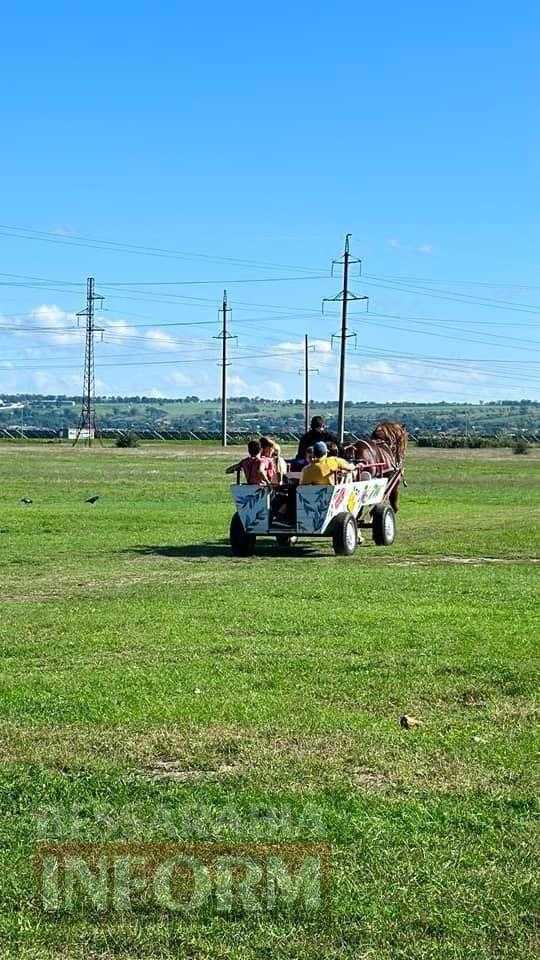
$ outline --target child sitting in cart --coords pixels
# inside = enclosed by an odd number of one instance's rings
[[[285,480],[287,473],[287,465],[284,459],[281,455],[281,448],[277,442],[266,437],[261,437],[261,453],[263,457],[269,458],[274,462],[275,474],[273,483],[277,485],[281,484]]]
[[[313,457],[311,461],[302,471],[300,479],[300,485],[329,485],[334,483],[336,478],[336,474],[350,474],[356,469],[355,465],[337,456],[329,456],[327,444],[322,441],[317,441],[313,447]]]
[[[270,485],[274,481],[275,471],[274,463],[271,457],[261,455],[261,445],[259,441],[255,440],[248,441],[248,456],[227,468],[225,473],[230,474],[243,472],[247,484],[260,485]]]

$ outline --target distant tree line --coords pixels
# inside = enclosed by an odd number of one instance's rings
[[[450,446],[449,436],[455,445],[482,446],[482,438],[538,435],[540,431],[540,402],[523,399],[487,402],[475,404],[439,402],[435,403],[403,402],[397,403],[347,402],[347,427],[355,436],[367,436],[380,419],[391,419],[403,422],[413,437],[422,437],[422,443],[427,444],[426,437],[439,436],[441,445]],[[97,399],[98,424],[104,429],[123,431],[173,432],[212,434],[220,430],[220,399],[202,399],[192,394],[181,399],[118,395]],[[2,394],[0,398],[0,427],[28,430],[44,428],[57,432],[78,424],[80,413],[80,398],[73,396],[18,394]],[[240,433],[299,434],[304,428],[304,410],[300,399],[279,400],[242,396],[231,399],[229,406],[229,428]],[[336,427],[336,403],[331,401],[313,402],[312,412],[324,414],[331,429]]]
[[[517,442],[515,436],[510,435],[502,436],[445,436],[441,435],[419,436],[416,440],[417,446],[447,449],[453,449],[468,448],[472,449],[481,448],[495,448],[520,446],[520,441],[527,447],[529,441],[534,442],[540,438],[540,434],[536,436],[520,437]]]

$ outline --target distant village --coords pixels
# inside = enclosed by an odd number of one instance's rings
[[[440,434],[488,437],[526,435],[535,440],[540,433],[540,402],[524,399],[473,403],[395,403],[347,402],[347,430],[360,436],[371,430],[376,421],[387,418],[404,422],[412,435]],[[138,396],[101,397],[96,399],[96,416],[99,430],[108,431],[132,431],[159,435],[170,432],[198,436],[211,436],[220,430],[220,398],[204,399],[192,395],[181,399]],[[0,430],[15,434],[38,435],[43,431],[65,435],[79,424],[81,399],[75,396],[31,395],[4,395],[0,396]],[[302,431],[305,418],[303,401],[297,398],[275,400],[258,397],[236,397],[229,400],[229,428],[231,433],[246,434],[262,432],[297,435]],[[335,426],[337,412],[335,402],[314,402],[311,406],[311,413],[323,413],[331,427]]]

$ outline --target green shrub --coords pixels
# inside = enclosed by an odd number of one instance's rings
[[[134,448],[139,446],[139,440],[136,434],[132,432],[128,432],[130,433],[124,434],[117,438],[115,445],[120,448]]]
[[[417,437],[417,446],[422,447],[430,447],[444,449],[470,449],[507,447],[511,445],[512,441],[510,437],[485,436],[475,435],[463,436],[439,434],[432,434]]]
[[[526,439],[520,438],[516,440],[513,446],[513,450],[514,454],[519,455],[525,455],[529,453],[529,445]]]

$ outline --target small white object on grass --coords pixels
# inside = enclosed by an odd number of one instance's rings
[[[401,727],[409,730],[422,725],[423,722],[412,716],[404,714],[400,718],[399,722]]]

